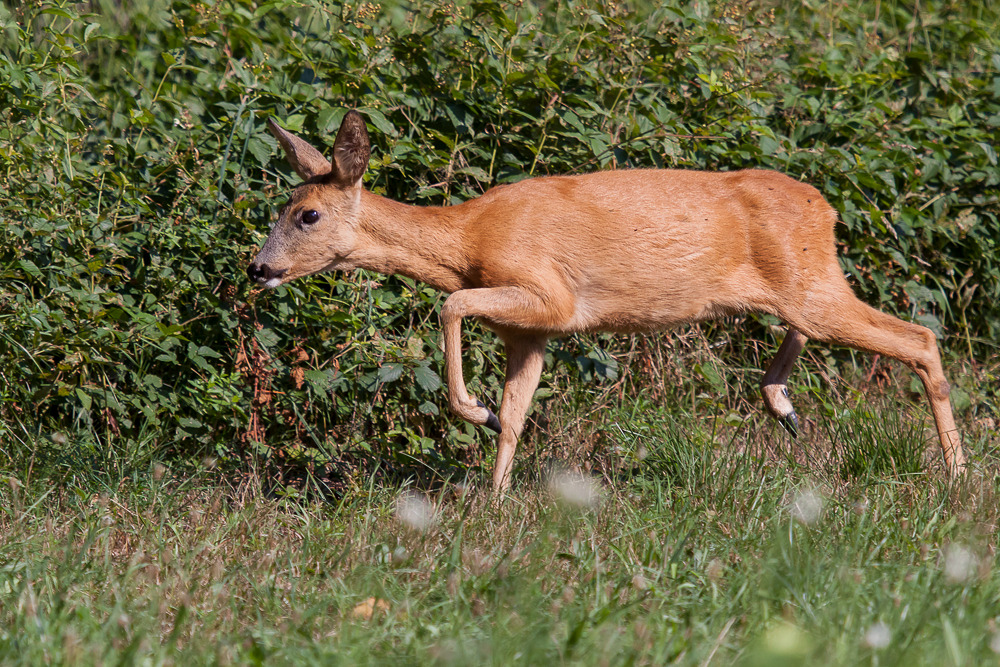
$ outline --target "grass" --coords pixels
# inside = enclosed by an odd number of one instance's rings
[[[338,498],[278,497],[264,492],[262,478],[211,467],[173,472],[157,462],[136,470],[119,463],[20,481],[11,476],[3,489],[0,560],[0,658],[5,663],[146,664],[485,664],[975,664],[996,659],[1000,575],[993,568],[997,526],[996,480],[979,472],[952,488],[937,473],[909,470],[915,419],[886,398],[872,410],[855,410],[832,447],[820,426],[793,451],[780,431],[764,427],[713,427],[707,419],[681,418],[625,402],[611,409],[597,430],[602,450],[587,459],[595,472],[550,468],[541,455],[528,456],[512,496],[497,506],[485,490],[486,475],[459,483],[438,480],[419,489],[377,471]],[[864,445],[869,432],[891,445],[869,452],[871,466],[848,454],[853,438]],[[969,434],[971,448],[990,457],[986,430]],[[976,469],[995,469],[986,459]]]

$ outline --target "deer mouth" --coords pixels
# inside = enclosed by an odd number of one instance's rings
[[[255,262],[250,264],[247,270],[247,275],[250,280],[263,285],[269,288],[274,288],[282,284],[284,278],[288,272],[288,269],[275,269],[264,263],[259,265]]]

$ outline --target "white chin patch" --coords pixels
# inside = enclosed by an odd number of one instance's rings
[[[272,278],[268,280],[263,284],[268,288],[275,288],[279,286],[282,282],[280,278]]]

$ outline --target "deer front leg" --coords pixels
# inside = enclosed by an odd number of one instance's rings
[[[464,379],[462,370],[461,327],[462,318],[468,314],[468,299],[462,298],[456,300],[455,297],[465,292],[455,293],[446,300],[441,312],[449,406],[452,412],[468,422],[479,425],[484,425],[499,433],[502,428],[496,415],[480,401],[469,394]]]
[[[793,437],[797,437],[798,429],[798,420],[793,406],[788,396],[786,382],[796,359],[801,352],[807,340],[806,336],[790,327],[775,357],[768,368],[761,382],[761,393],[768,410]]]
[[[475,424],[491,426],[500,433],[496,466],[494,472],[494,491],[504,491],[509,484],[509,476],[518,437],[523,427],[524,417],[540,376],[546,335],[535,332],[558,331],[572,309],[572,295],[551,291],[543,296],[526,288],[515,287],[460,290],[446,300],[441,312],[444,337],[446,371],[450,408],[455,414]],[[463,317],[479,317],[504,333],[508,346],[508,372],[500,419],[468,392],[462,372],[461,343],[461,322]]]
[[[544,355],[547,338],[542,336],[507,337],[506,343],[507,361],[507,371],[499,420],[502,427],[498,440],[498,446],[493,477],[493,490],[498,494],[506,492],[510,485],[510,476],[518,440],[523,429],[526,416],[539,381],[544,361]]]

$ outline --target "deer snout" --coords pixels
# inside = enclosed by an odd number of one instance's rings
[[[258,265],[255,261],[248,266],[247,274],[251,281],[264,284],[268,287],[276,287],[281,284],[281,278],[287,273],[287,269],[276,270],[265,263]]]

